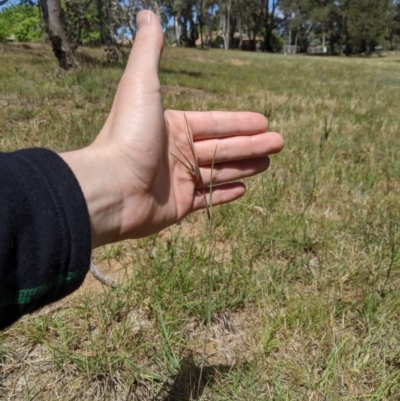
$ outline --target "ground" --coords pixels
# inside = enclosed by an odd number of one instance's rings
[[[283,134],[286,144],[282,154],[273,156],[270,169],[263,175],[246,180],[247,194],[235,204],[214,208],[214,236],[210,238],[205,212],[199,212],[156,236],[100,248],[93,256],[100,269],[119,281],[117,288],[104,288],[89,275],[81,291],[22,320],[0,335],[0,400],[164,400],[400,400],[400,262],[399,202],[400,58],[396,53],[380,59],[270,55],[258,53],[165,49],[160,74],[165,107],[187,110],[253,110],[269,115],[270,128]],[[80,70],[61,73],[50,51],[46,46],[33,48],[4,45],[0,50],[0,147],[6,151],[29,146],[46,146],[60,152],[89,144],[104,123],[124,65],[107,63],[101,49],[79,49]]]

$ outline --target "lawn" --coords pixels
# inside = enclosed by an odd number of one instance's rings
[[[119,281],[116,288],[103,287],[89,275],[80,292],[21,321],[0,334],[0,400],[146,400],[163,401],[216,400],[400,400],[400,55],[392,54],[384,58],[338,58],[272,55],[259,53],[208,51],[166,48],[159,71],[165,107],[186,110],[253,110],[268,115],[271,129],[280,133],[286,138],[283,153],[271,157],[271,167],[265,174],[246,180],[247,194],[236,203],[214,208],[214,235],[210,238],[207,217],[203,210],[155,236],[99,248],[93,255],[100,269]],[[79,49],[82,69],[61,74],[48,47],[29,48],[4,45],[0,49],[0,150],[5,151],[37,145],[62,151],[87,145],[102,128],[123,70],[122,62],[109,64],[100,49]]]

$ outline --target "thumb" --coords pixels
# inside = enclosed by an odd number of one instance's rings
[[[154,125],[154,131],[160,131],[159,127],[155,130],[155,124],[162,125],[163,112],[160,87],[160,83],[158,77],[158,67],[164,43],[164,37],[160,23],[156,15],[152,12],[148,10],[143,10],[137,16],[137,20],[138,30],[126,68],[120,82],[114,101],[111,113],[107,120],[105,128],[111,128],[110,124],[121,123],[125,128],[131,124],[136,127],[146,127],[147,132],[151,127],[148,125]]]
[[[142,79],[146,76],[150,75],[150,77],[154,79],[154,75],[158,73],[158,66],[164,44],[164,37],[159,19],[157,17],[152,11],[144,10],[137,15],[137,22],[138,30],[131,53],[129,58],[124,76],[140,78]]]

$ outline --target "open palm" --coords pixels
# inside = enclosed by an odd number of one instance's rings
[[[163,47],[163,34],[157,17],[151,11],[142,11],[137,18],[139,29],[127,66],[118,88],[111,111],[102,130],[92,145],[86,149],[88,164],[85,168],[75,172],[82,187],[88,204],[92,227],[93,247],[128,238],[138,238],[152,234],[178,221],[191,212],[206,207],[203,190],[208,194],[213,160],[213,205],[229,202],[242,196],[245,191],[244,185],[236,180],[262,172],[269,167],[269,154],[279,152],[283,146],[283,140],[278,133],[267,133],[268,123],[264,115],[248,112],[186,112],[163,109],[158,72],[158,67]],[[187,123],[190,129],[202,179],[197,179],[187,167],[196,164],[188,135]],[[93,186],[90,171],[95,169],[100,180]],[[74,155],[66,156],[66,161],[73,167]],[[97,195],[101,190],[102,198]]]

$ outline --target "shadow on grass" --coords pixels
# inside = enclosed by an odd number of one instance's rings
[[[112,68],[119,67],[124,68],[126,64],[127,58],[130,53],[126,53],[124,58],[121,54],[118,60],[110,60],[110,61],[106,59],[106,53],[104,52],[101,57],[92,55],[87,52],[81,50],[81,51],[76,54],[76,57],[81,66],[94,67],[98,67],[103,69],[108,68]]]
[[[161,68],[160,72],[166,74],[186,75],[190,77],[198,78],[203,77],[203,73],[202,72],[192,71],[182,70],[184,69],[177,70],[173,70],[166,68]],[[206,74],[209,75],[215,75],[213,74]]]
[[[213,386],[217,379],[217,378],[225,375],[235,369],[235,365],[217,365],[204,367],[203,371],[201,373],[201,366],[196,363],[192,355],[191,355],[182,359],[180,365],[180,369],[177,375],[173,378],[173,382],[170,381],[166,383],[156,398],[157,401],[192,401],[201,399],[203,394],[206,389]]]

